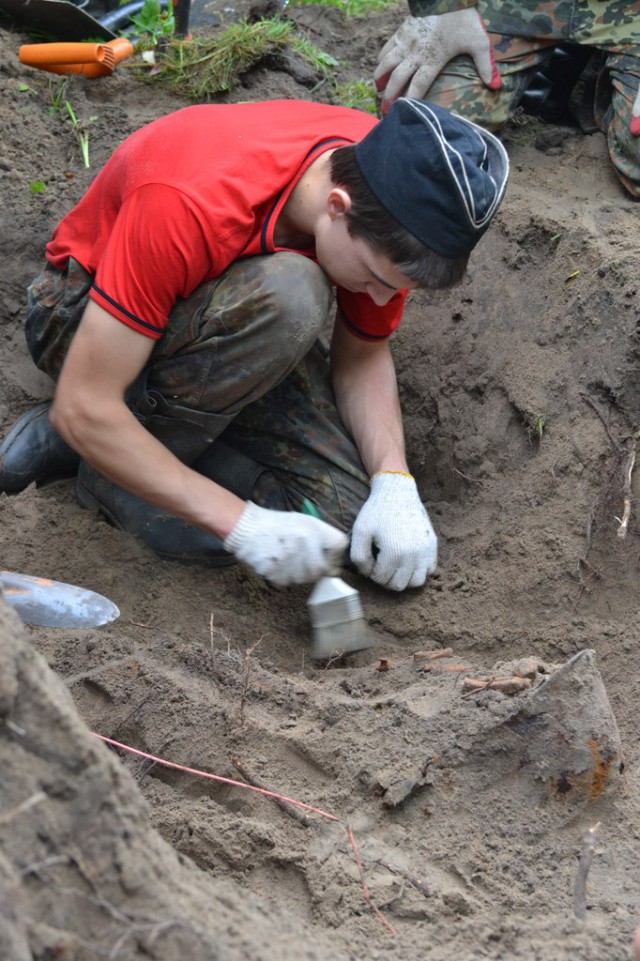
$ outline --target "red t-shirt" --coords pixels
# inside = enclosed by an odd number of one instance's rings
[[[297,180],[323,151],[362,139],[378,121],[361,111],[303,101],[271,101],[229,105],[202,105],[185,108],[154,121],[127,138],[113,154],[76,207],[59,223],[46,250],[49,263],[63,270],[70,255],[95,277],[89,297],[117,319],[150,338],[161,338],[175,301],[189,296],[201,283],[214,279],[241,256],[275,253],[273,235],[277,219]],[[400,323],[405,294],[399,291],[385,307],[376,306],[368,296],[337,288],[337,301],[345,323],[356,336],[374,340],[387,337]]]

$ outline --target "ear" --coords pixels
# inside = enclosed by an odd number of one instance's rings
[[[330,218],[333,219],[343,216],[350,211],[352,204],[351,198],[349,193],[344,187],[333,186],[327,196],[327,208]]]

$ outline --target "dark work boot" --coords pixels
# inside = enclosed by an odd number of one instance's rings
[[[79,455],[67,445],[51,425],[49,418],[50,403],[42,403],[28,412],[19,419],[0,446],[0,491],[10,494],[18,494],[32,483],[42,484],[63,478],[74,476],[78,471]]]
[[[127,531],[139,537],[160,556],[165,559],[210,566],[226,566],[236,562],[235,557],[224,549],[222,541],[214,535],[205,532],[160,509],[148,504],[115,484],[81,460],[79,469],[76,491],[77,499],[81,506],[100,513],[116,528]]]
[[[190,465],[192,469],[205,476],[242,499],[247,500],[251,498],[259,478],[267,469],[234,448],[229,447],[223,440],[217,439]]]

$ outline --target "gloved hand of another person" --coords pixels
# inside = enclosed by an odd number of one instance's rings
[[[640,80],[639,82],[639,87],[632,109],[631,115],[630,128],[632,135],[640,137]]]
[[[339,570],[343,553],[348,543],[348,538],[343,532],[318,519],[293,512],[277,511],[263,508],[249,501],[236,526],[224,541],[224,548],[272,583],[281,586],[314,582],[323,575],[335,574]]]
[[[391,472],[379,472],[372,477],[370,495],[358,514],[353,528],[350,558],[360,572],[368,576],[377,583],[396,591],[421,586],[435,569],[437,562],[437,539],[426,510],[420,499],[415,481],[411,475]]]
[[[401,95],[417,98],[424,98],[435,79],[449,61],[462,53],[471,56],[481,79],[489,89],[496,90],[501,86],[500,74],[495,63],[490,42],[483,20],[475,7],[438,15],[423,17],[409,17],[382,48],[374,75],[375,88],[381,94],[383,113]]]

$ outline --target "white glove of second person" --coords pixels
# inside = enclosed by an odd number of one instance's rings
[[[348,538],[343,532],[316,518],[297,513],[272,510],[261,507],[249,501],[236,526],[224,541],[224,547],[239,560],[247,564],[257,573],[278,586],[315,582],[320,576],[338,573],[343,553],[348,543]]]
[[[630,128],[632,135],[640,137],[640,82],[638,90],[632,109],[631,114]]]
[[[501,84],[500,75],[495,63],[489,38],[481,16],[474,7],[426,17],[409,17],[384,46],[380,52],[378,65],[373,76],[376,87],[382,98],[383,111],[401,95],[416,98],[424,98],[431,85],[449,61],[460,54],[467,54],[473,58],[479,77],[490,90],[498,89]]]
[[[392,590],[401,591],[408,587],[420,587],[437,566],[437,539],[426,510],[420,499],[415,481],[410,474],[383,471],[372,476],[370,495],[358,514],[353,528],[350,557],[358,570],[376,582]]]

